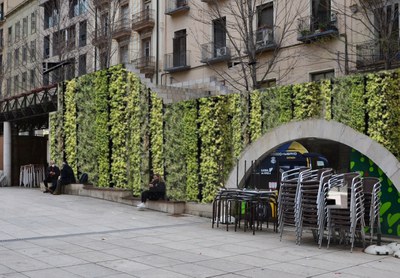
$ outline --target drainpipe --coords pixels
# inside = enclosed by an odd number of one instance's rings
[[[156,3],[156,66],[155,64],[156,70],[156,85],[158,85],[159,81],[159,0],[157,0]]]

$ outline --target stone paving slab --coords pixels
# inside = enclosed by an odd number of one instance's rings
[[[351,254],[348,246],[332,245],[328,250],[324,247],[320,249],[313,241],[310,233],[305,233],[301,245],[296,245],[293,233],[285,232],[281,242],[278,235],[270,229],[259,231],[254,235],[250,232],[227,230],[223,227],[211,229],[210,219],[186,215],[179,217],[155,211],[138,211],[135,207],[87,197],[68,195],[55,196],[43,193],[37,189],[10,187],[0,189],[0,277],[36,277],[103,277],[120,278],[135,277],[170,278],[211,277],[228,278],[251,277],[320,277],[400,277],[400,260],[387,256],[374,256],[363,253],[361,248],[356,248]]]

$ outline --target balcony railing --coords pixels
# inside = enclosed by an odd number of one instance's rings
[[[105,6],[110,4],[111,0],[93,0],[93,2],[94,6],[98,7],[101,6]]]
[[[276,48],[276,44],[274,38],[274,34],[273,29],[269,28],[259,28],[256,32],[256,50],[257,52],[261,52],[271,50]]]
[[[170,72],[174,72],[186,70],[190,68],[190,51],[182,51],[180,52],[176,52],[168,54],[165,54],[165,57],[164,70]]]
[[[188,0],[167,0],[167,4],[165,14],[169,15],[173,15],[181,12],[188,11],[190,8],[188,2]]]
[[[146,9],[142,11],[133,15],[132,24],[132,29],[135,31],[140,32],[144,30],[153,28],[155,24],[154,15],[154,10],[152,10]]]
[[[298,40],[304,42],[309,42],[318,40],[322,38],[337,36],[338,34],[337,21],[337,17],[334,12],[330,17],[324,18],[319,18],[311,16],[298,19]]]
[[[378,40],[373,40],[362,43],[356,46],[356,65],[357,69],[362,70],[372,69],[376,70],[381,69],[389,69],[396,66],[400,65],[400,46],[396,39],[396,41],[384,43]]]
[[[110,33],[108,29],[99,29],[95,31],[94,30],[94,35],[92,40],[92,44],[95,46],[100,47],[106,45],[110,38]]]
[[[213,42],[209,43],[203,44],[201,46],[201,62],[204,63],[209,63],[207,64],[215,63],[223,61],[229,61],[231,58],[231,54],[230,47],[229,47],[225,45],[218,45]]]
[[[112,35],[113,39],[120,40],[126,38],[130,36],[132,31],[131,26],[130,20],[128,19],[123,19],[118,21],[114,24],[113,37]]]
[[[155,57],[153,56],[143,56],[133,61],[133,63],[137,69],[139,69],[142,73],[147,74],[154,74],[155,70]]]

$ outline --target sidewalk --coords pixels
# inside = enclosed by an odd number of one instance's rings
[[[37,189],[9,187],[0,189],[0,277],[49,277],[53,278],[72,277],[158,277],[162,278],[207,277],[231,278],[238,277],[382,277],[400,277],[400,260],[389,256],[374,256],[363,253],[361,249],[356,247],[352,254],[348,246],[333,246],[328,250],[324,247],[319,249],[310,237],[303,240],[301,246],[295,245],[292,233],[285,233],[281,242],[278,235],[270,230],[256,232],[255,236],[248,232],[211,228],[210,219],[187,215],[179,217],[149,210],[139,211],[134,207],[92,198],[69,195],[61,195],[55,196],[43,193]]]

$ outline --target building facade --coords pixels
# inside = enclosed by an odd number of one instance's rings
[[[228,91],[239,91],[332,78],[356,72],[395,68],[399,65],[398,45],[399,33],[398,0],[383,1],[331,0],[248,0],[246,5],[239,5],[237,1],[221,0],[67,0],[24,0],[14,1],[0,0],[0,61],[2,65],[2,96],[13,95],[35,88],[51,84],[120,63],[131,64],[154,84],[175,87],[201,89],[205,91],[215,90],[215,85]]]

